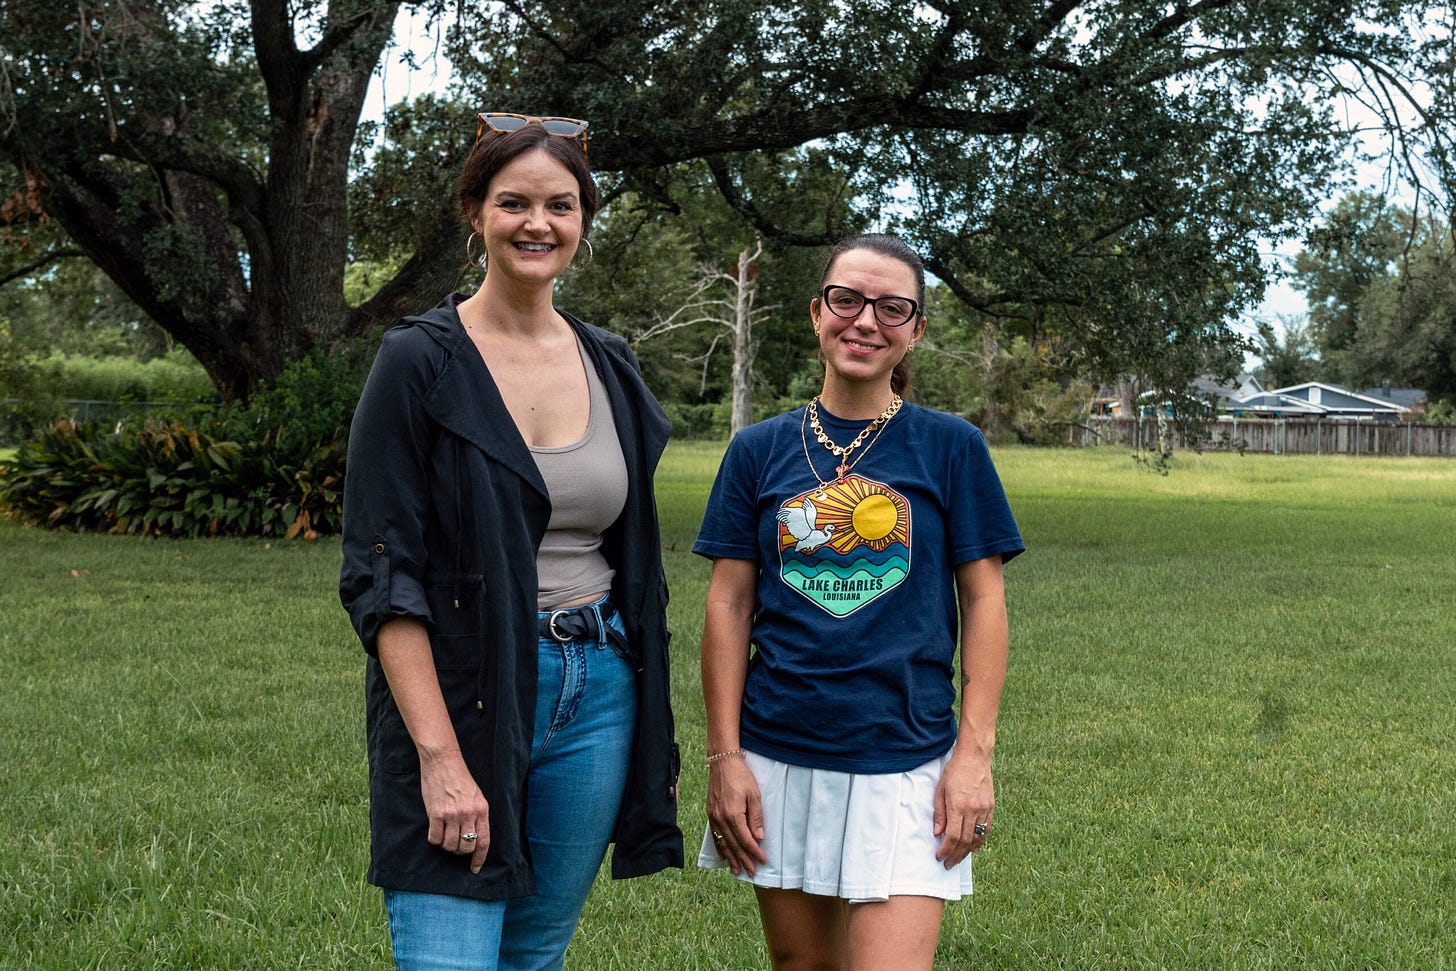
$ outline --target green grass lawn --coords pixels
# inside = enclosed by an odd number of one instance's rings
[[[1007,568],[1013,650],[997,752],[998,826],[976,865],[976,895],[947,909],[940,968],[1456,968],[1456,679],[1452,570],[1456,517],[1456,463],[1439,460],[1180,455],[1169,478],[1138,471],[1124,450],[1000,450],[995,453],[1030,550]],[[389,968],[387,938],[378,892],[363,883],[367,839],[361,657],[336,596],[337,542],[162,541],[55,534],[0,524],[0,671],[9,694],[0,711],[0,968]],[[725,877],[694,869],[597,887],[567,966],[581,969],[766,968],[751,894]],[[703,826],[703,721],[695,658],[708,565],[688,552],[721,447],[687,442],[671,446],[657,482],[672,590],[676,703],[685,761],[682,819],[692,856]]]

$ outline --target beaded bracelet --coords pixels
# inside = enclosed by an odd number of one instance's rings
[[[705,759],[705,767],[711,767],[714,763],[727,758],[734,757],[742,758],[746,756],[745,750],[741,748],[737,748],[710,755]]]

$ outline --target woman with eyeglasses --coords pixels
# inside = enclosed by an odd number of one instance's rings
[[[746,428],[731,441],[715,482],[693,551],[713,560],[702,644],[702,680],[708,719],[708,823],[698,862],[705,867],[726,867],[754,888],[770,955],[775,969],[930,969],[935,955],[944,904],[971,890],[971,855],[985,844],[994,816],[991,759],[1009,641],[1001,565],[1025,548],[980,431],[965,420],[905,402],[909,352],[925,332],[923,262],[894,236],[874,234],[849,238],[834,248],[809,311],[825,365],[822,391],[801,409]],[[961,660],[960,716],[955,713],[957,643]]]
[[[586,121],[487,113],[458,182],[458,207],[470,232],[466,253],[487,271],[475,294],[450,294],[436,309],[405,319],[385,335],[351,426],[346,483],[341,597],[365,649],[371,838],[370,882],[382,887],[397,968],[558,969],[610,841],[613,877],[634,877],[682,864],[682,836],[676,824],[678,757],[669,702],[665,585],[652,484],[670,422],[641,379],[636,359],[622,339],[553,307],[553,285],[586,241],[598,199],[586,157]]]

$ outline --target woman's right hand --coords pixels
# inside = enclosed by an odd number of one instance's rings
[[[421,789],[428,820],[427,841],[449,852],[470,856],[471,873],[480,872],[490,844],[488,804],[465,762],[438,682],[427,628],[415,618],[396,618],[383,625],[379,633],[379,660],[407,731],[420,757]],[[475,840],[463,840],[462,836],[474,833]]]
[[[751,877],[767,859],[760,843],[766,838],[759,785],[743,758],[729,756],[710,765],[707,804],[707,814],[717,853],[725,859],[735,876],[745,871]]]
[[[429,821],[427,841],[449,852],[470,856],[471,873],[478,873],[482,867],[490,845],[488,803],[461,755],[458,751],[449,755],[421,759],[421,785],[423,798]],[[476,835],[473,840],[463,838],[470,834]]]

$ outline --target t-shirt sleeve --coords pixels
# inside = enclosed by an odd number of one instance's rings
[[[952,566],[997,555],[1006,563],[1023,551],[1025,547],[982,432],[973,428],[970,440],[952,459],[950,466],[950,489],[948,545]]]
[[[730,443],[722,461],[710,494],[693,552],[704,557],[755,560],[759,560],[757,511],[759,486],[759,471],[744,433],[740,432]]]

